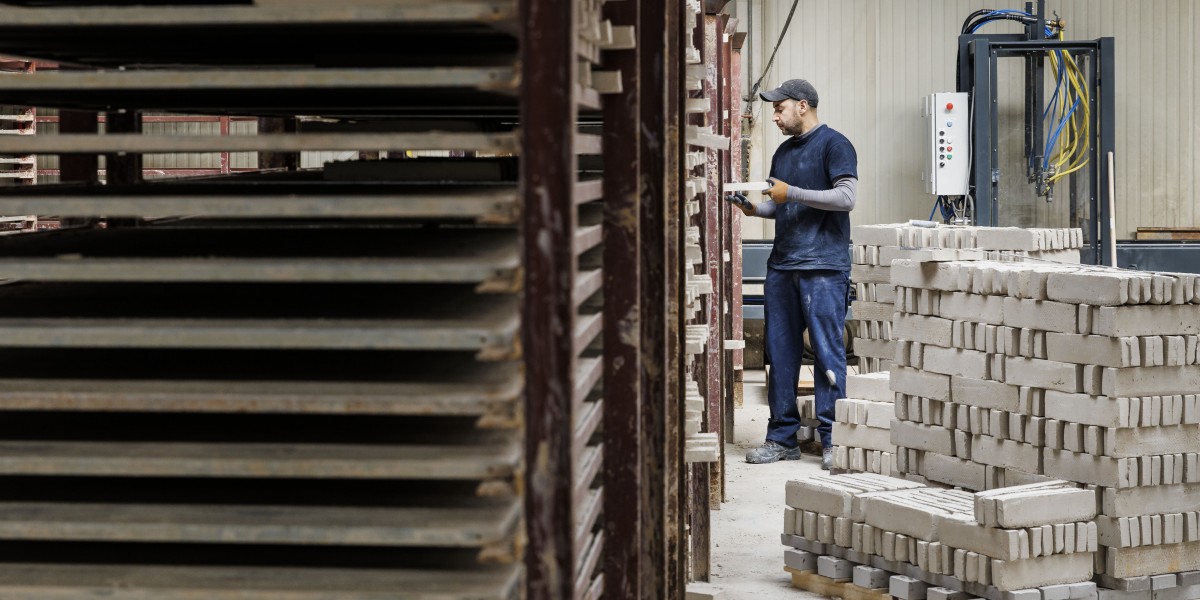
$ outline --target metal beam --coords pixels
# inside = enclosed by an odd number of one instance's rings
[[[522,253],[525,272],[521,311],[523,323],[523,349],[526,366],[525,514],[528,538],[525,561],[527,598],[534,600],[575,598],[574,514],[572,488],[572,377],[577,356],[572,334],[577,312],[572,299],[576,261],[572,243],[577,214],[572,198],[577,179],[575,90],[577,23],[575,16],[576,3],[559,0],[520,0],[522,31],[521,63],[523,67],[521,117],[523,136],[520,184],[522,200]]]

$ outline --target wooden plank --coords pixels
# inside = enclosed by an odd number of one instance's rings
[[[102,598],[118,600],[285,600],[425,600],[432,598],[451,600],[512,600],[520,582],[520,570],[513,565],[465,570],[302,569],[298,568],[107,565],[0,564],[0,595],[36,600],[65,600],[75,598]]]
[[[520,502],[514,498],[469,503],[462,506],[416,507],[333,507],[222,505],[45,503],[0,502],[0,541],[168,542],[173,543],[344,545],[411,547],[451,547],[476,548],[510,539],[520,520]]]
[[[472,480],[512,476],[520,459],[520,451],[514,441],[435,446],[350,445],[109,442],[58,442],[2,441],[0,445],[0,475],[21,475],[163,477],[283,478]]]
[[[515,133],[453,133],[431,132],[426,133],[372,134],[281,134],[245,136],[186,136],[115,134],[104,135],[66,134],[50,136],[0,136],[0,154],[56,154],[155,153],[262,152],[351,151],[386,149],[427,150],[455,150],[515,154],[519,149]],[[585,143],[583,149],[599,153],[599,145]]]

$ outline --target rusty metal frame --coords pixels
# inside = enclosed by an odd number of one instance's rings
[[[573,200],[577,179],[576,132],[576,3],[557,0],[520,0],[522,85],[520,114],[523,131],[520,190],[522,200],[521,249],[524,276],[521,306],[523,351],[526,365],[525,438],[525,513],[528,541],[525,558],[527,599],[574,598],[574,532],[571,406],[576,355],[573,337],[576,310],[572,300],[576,267],[572,236],[577,216]]]
[[[664,29],[666,41],[663,80],[665,84],[665,138],[663,146],[665,169],[663,180],[666,204],[665,219],[665,296],[666,354],[664,446],[665,511],[664,518],[666,541],[664,564],[659,565],[666,575],[664,598],[681,598],[685,592],[689,566],[686,523],[689,471],[684,462],[685,374],[683,356],[686,318],[682,309],[684,305],[684,191],[686,181],[684,155],[687,146],[684,125],[685,88],[684,49],[691,35],[684,27],[687,6],[686,0],[666,0]],[[658,32],[651,30],[643,33],[641,38],[654,41]]]
[[[605,596],[614,599],[639,599],[643,574],[643,489],[654,483],[642,474],[642,375],[653,362],[643,355],[643,341],[640,336],[643,314],[642,270],[649,267],[642,264],[641,234],[642,202],[654,203],[652,198],[642,198],[640,189],[641,137],[641,99],[639,91],[640,43],[636,49],[606,51],[603,57],[603,69],[620,73],[623,92],[603,96],[604,192],[604,419],[604,526],[606,543],[604,561]],[[613,25],[638,27],[642,2],[637,0],[604,4],[604,15]],[[645,252],[647,261],[653,261],[660,252]]]

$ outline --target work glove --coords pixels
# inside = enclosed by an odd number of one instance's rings
[[[788,194],[789,184],[776,178],[769,178],[768,182],[773,183],[771,187],[761,193],[769,196],[777,204],[782,204],[788,201]]]
[[[732,204],[747,216],[754,216],[756,211],[753,203],[748,200],[748,198],[740,193],[727,193],[724,199]]]

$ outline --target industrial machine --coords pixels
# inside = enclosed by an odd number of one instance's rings
[[[1033,193],[1047,202],[1068,202],[1070,227],[1082,227],[1088,242],[1083,261],[1111,265],[1116,238],[1111,228],[1110,168],[1114,147],[1114,40],[1110,37],[1082,41],[1065,39],[1065,21],[1057,16],[1047,20],[1045,0],[1026,3],[1026,11],[981,9],[972,13],[965,20],[958,40],[957,93],[938,93],[924,99],[927,133],[926,189],[937,197],[934,213],[940,210],[945,221],[989,226],[1001,225],[1001,178],[1013,176],[1003,172],[999,154],[1000,114],[998,72],[1000,59],[1024,60],[1024,176]],[[1024,31],[1020,34],[987,32],[988,25],[1004,21],[1022,24]]]

